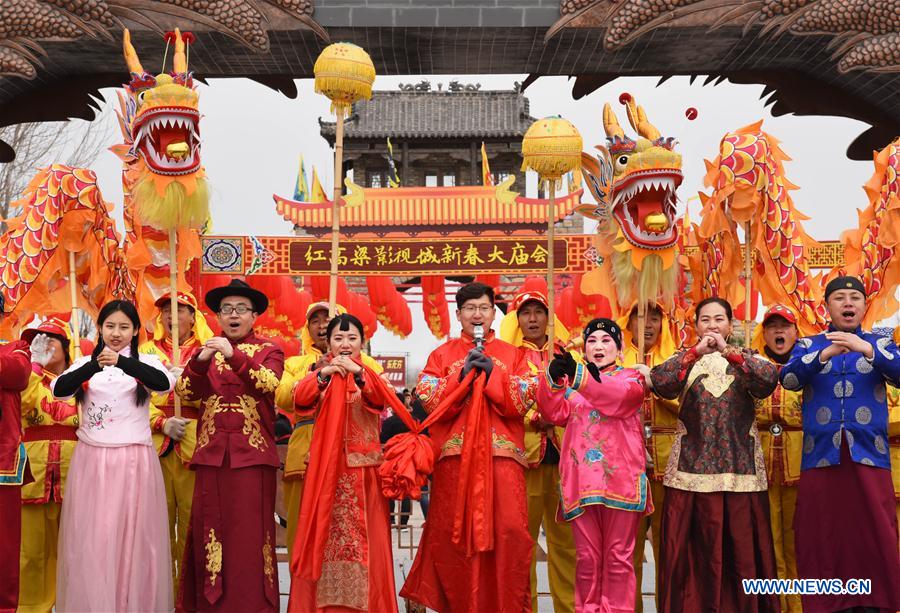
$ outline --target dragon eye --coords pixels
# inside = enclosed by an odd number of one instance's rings
[[[137,96],[137,99],[139,103],[143,103],[145,97],[146,91],[140,91]]]
[[[628,155],[620,155],[616,160],[616,166],[619,171],[623,170],[627,164],[628,160]]]

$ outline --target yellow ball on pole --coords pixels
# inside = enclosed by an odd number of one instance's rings
[[[329,292],[330,316],[336,315],[336,302],[339,254],[340,209],[339,204],[341,197],[344,118],[350,115],[352,105],[362,99],[371,99],[372,89],[376,74],[372,59],[364,49],[351,43],[342,42],[329,45],[321,52],[314,65],[315,91],[324,95],[331,100],[331,111],[336,113],[334,183],[332,211],[331,262]]]
[[[315,91],[324,95],[332,101],[332,113],[348,115],[352,104],[362,99],[371,99],[372,89],[376,74],[370,55],[362,48],[352,43],[340,42],[329,45],[321,52],[314,65]]]
[[[569,121],[557,115],[537,120],[528,129],[523,139],[522,146],[523,162],[521,170],[531,169],[543,179],[558,182],[568,172],[580,170],[583,141],[578,129]]]
[[[554,116],[537,120],[528,129],[523,139],[522,146],[523,162],[521,171],[530,169],[539,174],[540,181],[547,181],[549,201],[547,236],[547,278],[549,310],[548,327],[548,349],[554,354],[555,328],[555,296],[554,273],[555,261],[554,254],[556,209],[555,202],[555,193],[564,175],[570,171],[580,175],[583,140],[577,129],[571,122],[558,116]]]

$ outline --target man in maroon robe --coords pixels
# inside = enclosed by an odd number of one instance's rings
[[[206,305],[217,314],[224,335],[211,338],[189,362],[175,389],[184,400],[199,400],[201,404],[196,446],[191,465],[197,472],[178,608],[185,611],[278,611],[279,604],[274,515],[277,469],[280,464],[275,445],[274,431],[275,415],[274,393],[283,372],[284,354],[277,345],[253,333],[254,320],[269,306],[266,296],[240,280],[232,280],[228,286],[212,289],[205,297]]]

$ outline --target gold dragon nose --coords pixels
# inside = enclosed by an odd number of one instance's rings
[[[650,231],[657,232],[661,232],[667,229],[668,225],[668,221],[665,215],[661,213],[650,213],[644,219],[644,226]]]
[[[170,143],[166,148],[167,156],[180,160],[184,159],[189,154],[189,147],[187,143],[183,142]]]

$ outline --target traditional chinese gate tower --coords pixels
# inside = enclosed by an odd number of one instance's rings
[[[492,91],[481,90],[480,84],[466,86],[452,80],[446,88],[439,82],[434,90],[430,82],[423,81],[417,84],[403,85],[396,91],[375,91],[371,100],[358,102],[345,126],[344,145],[345,167],[353,170],[354,182],[365,187],[388,187],[387,138],[392,140],[395,161],[401,185],[405,187],[445,187],[482,185],[481,146],[484,142],[495,183],[500,183],[508,176],[516,174],[521,165],[521,140],[534,118],[529,115],[529,101],[519,89]],[[333,148],[335,136],[335,123],[320,121],[321,135]],[[514,191],[525,191],[523,176],[512,185]]]
[[[423,308],[431,331],[440,338],[449,332],[450,313],[444,279],[467,281],[475,277],[509,294],[522,283],[522,272],[534,272],[546,266],[546,248],[541,244],[547,226],[548,200],[541,198],[527,198],[516,192],[525,190],[524,176],[516,174],[521,165],[521,139],[534,119],[528,115],[528,101],[518,89],[490,92],[452,82],[448,90],[425,83],[401,87],[400,91],[374,92],[371,101],[356,104],[345,134],[345,158],[353,168],[353,181],[340,212],[341,236],[350,241],[343,254],[347,286],[368,293],[375,308],[380,290],[371,277],[356,276],[373,266],[384,276],[379,281],[401,291],[421,283]],[[332,230],[331,202],[299,202],[275,195],[277,210],[299,235],[323,238]],[[573,214],[581,199],[581,189],[558,198],[556,219],[561,235],[582,231],[582,218]],[[324,244],[308,244],[304,251],[292,248],[292,269],[307,267],[311,275],[319,274],[327,257]],[[391,138],[395,163],[402,187],[387,188],[389,175],[387,138]],[[562,261],[577,254],[564,240],[557,248]],[[322,136],[333,145],[334,125],[320,121]],[[482,176],[482,142],[488,158],[490,177]],[[559,285],[571,283],[568,275],[559,275]]]

